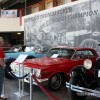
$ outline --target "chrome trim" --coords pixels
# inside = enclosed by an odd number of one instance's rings
[[[46,78],[44,79],[37,79],[38,82],[43,85],[47,85],[48,81],[48,79]],[[30,83],[29,78],[28,77],[24,79],[24,82],[29,83]],[[36,85],[38,84],[34,81],[34,80],[33,78],[33,84]]]
[[[82,95],[91,96],[100,97],[100,90],[95,90],[97,89],[94,90],[82,87],[73,85],[68,83],[69,82],[66,82],[66,87],[69,88],[70,86],[72,91],[76,91],[78,94]]]

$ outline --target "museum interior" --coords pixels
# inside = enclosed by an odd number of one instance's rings
[[[0,0],[0,13],[2,9],[3,10],[17,10],[17,14],[16,16],[20,22],[20,17],[21,15],[21,17],[24,16],[34,13],[39,12],[43,10],[58,6],[68,3],[75,1],[77,0],[14,0],[16,1],[12,0]],[[0,29],[2,29],[3,26],[4,29],[4,30],[1,30],[0,31],[0,36],[3,36],[6,40],[6,41],[12,45],[21,44],[23,45],[24,43],[24,30],[22,29],[23,30],[19,29],[15,29],[14,31],[13,26],[9,27],[5,25],[8,25],[9,23],[11,24],[9,20],[10,20],[9,17],[8,18],[8,20],[6,21],[3,22],[1,21],[3,17],[3,20],[5,20],[3,16],[1,16],[0,20]],[[4,28],[5,26],[9,28],[5,30],[6,29]],[[15,27],[19,27],[21,26],[19,22],[19,26],[17,26]],[[6,23],[3,25],[1,23]],[[17,20],[16,18],[15,17],[16,22]],[[16,23],[14,24],[16,25]],[[6,17],[7,19],[7,16]]]
[[[0,0],[0,76],[0,100],[99,100],[100,98],[100,56],[99,58],[100,52],[100,0]],[[3,74],[4,79],[5,80],[1,79]]]

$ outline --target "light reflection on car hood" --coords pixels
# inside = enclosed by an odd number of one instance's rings
[[[34,65],[41,66],[45,66],[57,64],[61,64],[70,60],[63,58],[53,58],[43,57],[41,58],[31,59],[24,61],[24,64],[27,66],[36,66]]]

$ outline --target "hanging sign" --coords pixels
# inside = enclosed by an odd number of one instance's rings
[[[16,18],[17,16],[17,10],[1,10],[1,17],[8,18]]]

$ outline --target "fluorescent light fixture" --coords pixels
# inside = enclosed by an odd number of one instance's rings
[[[19,35],[22,33],[17,33]]]

